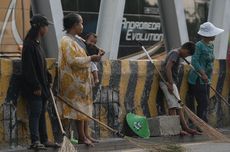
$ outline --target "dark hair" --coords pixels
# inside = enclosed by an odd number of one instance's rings
[[[81,20],[81,16],[78,14],[74,13],[71,13],[67,14],[65,17],[64,15],[63,22],[64,30],[66,31],[72,28],[75,23],[79,24]]]
[[[52,22],[47,19],[48,18],[43,15],[39,14],[34,14],[30,20],[30,22],[31,26],[35,27],[36,26],[43,27],[44,26],[48,26],[50,24],[54,24]]]
[[[184,43],[181,48],[183,49],[187,49],[189,51],[190,55],[193,55],[195,51],[195,43],[191,41]]]
[[[30,39],[31,40],[35,40],[37,38],[39,31],[41,27],[48,26],[50,24],[51,24],[45,16],[38,14],[34,14],[32,18],[30,20],[31,27],[26,36],[25,39],[26,40]]]
[[[90,36],[94,36],[92,37],[97,38],[97,35],[94,33],[88,33],[85,38],[87,40]]]
[[[40,28],[41,27],[31,27],[27,34],[25,38],[25,40],[35,40],[37,38]]]

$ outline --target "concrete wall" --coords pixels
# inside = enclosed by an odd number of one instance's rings
[[[164,97],[159,87],[159,77],[155,70],[150,62],[146,61],[135,61],[124,60],[120,61],[106,61],[100,64],[99,63],[99,68],[102,86],[113,89],[118,91],[119,97],[120,108],[121,112],[115,116],[119,115],[119,121],[123,121],[123,118],[127,112],[133,112],[140,115],[144,115],[148,117],[153,117],[157,115],[162,115],[167,113],[167,105],[165,104]],[[210,93],[210,101],[208,110],[209,114],[209,122],[213,127],[218,127],[230,126],[229,109],[225,104],[218,102],[219,100],[218,96],[212,91]],[[215,62],[212,81],[212,86],[218,90],[228,101],[229,93],[229,72],[228,67],[225,60],[216,60]],[[184,103],[187,96],[188,85],[187,81],[189,66],[183,65],[180,69],[180,81],[179,85],[181,98]],[[110,117],[111,109],[107,110],[109,106],[102,106],[102,110],[101,120],[105,121],[108,124],[112,124],[113,119],[109,119],[115,117]],[[122,127],[115,124],[112,127],[118,128]],[[160,61],[155,62],[159,69]],[[100,111],[96,106],[96,111]],[[111,100],[107,100],[107,102],[111,102]],[[104,136],[103,132],[100,134]]]
[[[123,119],[127,112],[133,112],[140,115],[144,115],[148,117],[153,117],[160,114],[164,114],[167,112],[161,91],[159,89],[159,78],[151,63],[147,61],[130,61],[126,60],[118,61],[120,60],[108,61],[108,60],[98,64],[101,87],[94,88],[94,111],[93,115],[105,123],[116,129],[121,129]],[[10,116],[3,112],[3,106],[9,113],[9,108],[2,103],[9,103],[11,100],[16,107],[19,135],[19,143],[29,143],[28,132],[28,121],[26,113],[25,102],[17,95],[18,81],[20,74],[20,61],[16,60],[0,59],[0,119],[0,143],[9,141],[9,121],[3,118]],[[211,91],[210,98],[209,117],[209,121],[212,126],[219,127],[229,126],[230,122],[229,115],[230,109],[225,104],[218,102],[219,98],[216,97],[215,93]],[[229,71],[225,60],[216,60],[213,75],[212,83],[213,87],[220,91],[225,98],[228,99],[230,91],[229,90]],[[185,100],[188,86],[187,85],[187,76],[189,69],[187,65],[180,67],[180,85],[179,83],[181,97],[183,101]],[[112,134],[103,128],[92,122],[90,127],[94,130],[93,134],[97,137],[102,137],[111,136]],[[52,140],[54,139],[52,129],[50,121],[55,124],[55,117],[54,117],[50,108],[47,109],[50,113],[51,119],[47,119],[48,125],[49,138]],[[54,60],[48,60],[49,66],[53,64]],[[54,75],[56,69],[52,68],[51,71]],[[54,127],[54,132],[58,132],[58,129]],[[160,62],[155,62],[159,68]],[[12,122],[17,122],[14,118]]]
[[[20,83],[21,65],[20,60],[14,59],[16,60],[2,59],[1,57],[0,62],[0,117],[0,144],[12,142],[11,144],[12,146],[18,143],[19,144],[28,144],[30,143],[27,112],[26,108],[26,104],[24,100],[20,97]],[[47,112],[47,122],[48,134],[50,141],[54,140],[53,137],[53,133],[51,129],[51,125],[50,120]],[[48,62],[48,67],[52,65],[53,64],[55,60],[53,59],[49,59]],[[49,71],[52,73],[53,77],[55,73],[55,68],[54,68]],[[18,140],[17,137],[17,133],[18,135]],[[10,130],[12,130],[12,134],[11,132]]]

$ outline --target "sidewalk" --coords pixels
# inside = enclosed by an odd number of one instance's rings
[[[183,148],[184,146],[188,152],[230,152],[230,143],[216,143],[209,141],[211,142],[204,142],[192,143],[182,144]]]
[[[210,140],[204,135],[200,135],[195,136],[188,136],[182,137],[178,136],[164,137],[152,137],[148,139],[143,139],[137,138],[139,139],[133,139],[140,142],[134,142],[140,145],[145,145],[145,144],[150,146],[159,145],[157,144],[165,145],[169,144],[171,145],[182,146],[183,150],[187,152],[230,152],[230,143],[216,143]],[[96,144],[95,143],[95,147],[88,147],[84,145],[77,145],[77,151],[80,152],[109,152],[146,152],[151,150],[146,150],[124,139],[120,138],[110,138],[108,139],[102,139],[100,143]],[[26,152],[33,152],[33,150],[28,150],[24,147],[25,148],[21,147],[22,148],[12,149],[8,149],[0,150],[0,152]],[[226,130],[222,130],[224,134],[230,137],[230,129],[224,129]],[[44,152],[53,152],[58,151],[53,149],[49,149]]]

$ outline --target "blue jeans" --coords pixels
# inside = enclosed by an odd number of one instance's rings
[[[33,144],[35,141],[39,141],[42,143],[48,142],[47,141],[48,139],[46,127],[46,121],[45,117],[46,107],[47,102],[40,96],[31,95],[26,97],[25,97],[27,101],[29,118],[29,125],[31,141]]]

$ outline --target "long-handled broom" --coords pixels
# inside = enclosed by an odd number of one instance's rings
[[[98,123],[104,127],[118,136],[118,137],[123,138],[130,142],[132,144],[144,150],[155,152],[164,151],[174,151],[176,149],[183,149],[183,148],[177,145],[171,144],[154,144],[150,142],[146,142],[144,139],[144,141],[136,138],[130,137],[114,129],[103,123],[97,119],[94,118],[90,116],[74,106],[69,100],[65,98],[60,96],[61,95],[57,95],[57,96],[61,101],[74,110],[84,115],[90,119]]]
[[[58,113],[58,112],[54,96],[52,91],[50,88],[50,92],[52,100],[54,107],[58,120],[61,131],[64,137],[63,136],[63,141],[61,146],[59,150],[59,152],[73,152],[77,151],[70,141],[66,136],[66,134],[63,128],[62,121],[61,123],[60,117]]]
[[[220,141],[226,142],[230,142],[230,139],[225,136],[216,129],[212,127],[205,122],[201,119],[195,114],[185,105],[181,102],[180,98],[179,100],[175,94],[174,95],[178,100],[186,113],[189,119],[199,128],[203,131],[203,133],[207,135],[210,139]],[[154,63],[152,59],[149,55],[149,54],[143,45],[139,42],[138,42],[141,47],[146,54],[149,60],[150,60],[157,72],[164,83],[167,84],[166,80],[165,80],[160,72]]]
[[[91,116],[90,116],[74,106],[69,100],[65,98],[60,96],[61,95],[57,95],[58,98],[68,106],[78,112],[82,114],[92,120],[98,123],[104,127],[118,136],[118,137],[123,138],[127,140],[131,143],[143,149],[146,149],[146,147],[141,144],[138,142],[137,142],[130,137],[125,135],[119,131],[114,129],[103,123],[97,119],[96,119]]]
[[[216,90],[215,91],[214,87],[209,83],[206,84],[219,96],[222,100],[219,101],[223,101],[226,105],[230,106],[230,105],[226,99]],[[190,67],[193,71],[194,70],[197,75],[201,78],[201,76],[199,72],[195,70],[195,69],[189,61],[184,58],[182,58]]]
[[[78,112],[82,114],[92,120],[98,123],[109,130],[114,133],[118,136],[120,137],[124,137],[126,135],[124,135],[118,131],[116,130],[115,130],[107,125],[103,123],[97,119],[94,118],[90,116],[74,106],[69,100],[65,98],[60,96],[61,95],[57,95],[58,98],[68,106]]]

